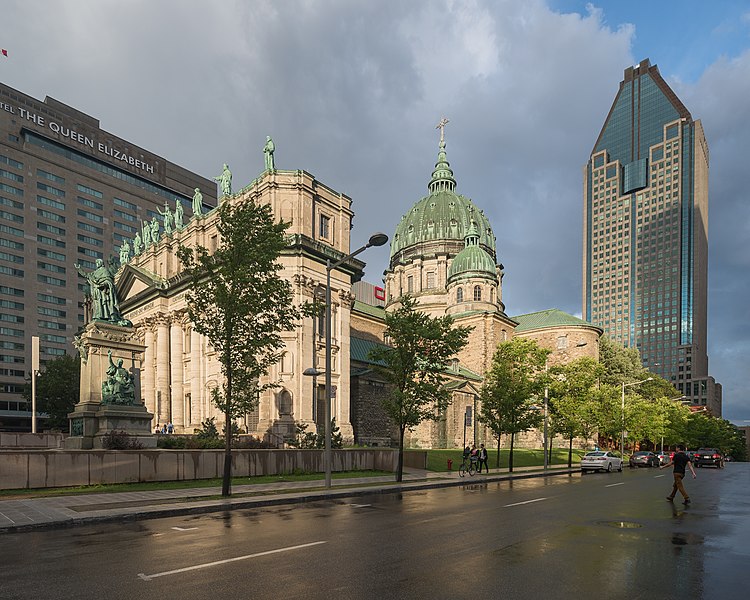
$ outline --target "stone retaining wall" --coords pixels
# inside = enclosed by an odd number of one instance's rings
[[[62,448],[64,437],[62,433],[39,433],[17,432],[0,432],[0,448]]]
[[[0,453],[0,489],[16,489],[79,486],[102,484],[165,481],[181,481],[222,477],[224,450],[156,450],[124,451],[102,450],[5,450]],[[234,450],[232,475],[238,477],[304,472],[323,472],[323,450]],[[386,449],[353,449],[349,450],[333,450],[332,471],[368,470],[395,471],[398,457],[397,451]],[[426,464],[426,452],[408,452],[424,456],[409,456],[408,464],[415,467]]]

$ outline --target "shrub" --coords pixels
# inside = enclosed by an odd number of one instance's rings
[[[201,428],[194,429],[194,433],[196,434],[196,438],[200,440],[219,440],[219,433],[215,421],[215,417],[210,417],[201,422]]]
[[[157,447],[165,449],[182,449],[186,448],[189,438],[183,437],[175,437],[167,435],[161,435],[157,437]]]

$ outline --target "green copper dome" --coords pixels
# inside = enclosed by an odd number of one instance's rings
[[[473,221],[465,238],[466,244],[465,248],[454,258],[448,272],[448,283],[457,279],[478,278],[490,279],[497,282],[497,275],[495,262],[492,258],[479,244],[478,229]]]
[[[393,236],[390,255],[391,260],[408,248],[430,242],[451,241],[460,243],[465,237],[473,221],[478,233],[479,245],[485,249],[491,261],[496,252],[495,239],[489,220],[482,211],[477,208],[470,199],[455,193],[455,180],[445,152],[445,141],[441,139],[437,162],[428,187],[430,194],[417,202],[402,218]]]

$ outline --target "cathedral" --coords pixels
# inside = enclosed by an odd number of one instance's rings
[[[467,346],[446,367],[447,387],[452,391],[452,403],[438,421],[423,423],[407,436],[407,446],[423,448],[458,447],[467,441],[496,443],[476,419],[481,386],[497,345],[516,336],[532,338],[551,350],[549,365],[585,356],[598,357],[598,340],[603,330],[556,309],[509,317],[502,300],[503,265],[498,259],[496,234],[484,212],[470,199],[456,192],[457,183],[447,158],[442,126],[436,164],[427,186],[429,192],[404,214],[391,237],[390,258],[382,286],[362,282],[364,262],[350,257],[331,272],[331,412],[346,442],[367,445],[391,445],[398,439],[379,402],[388,389],[367,355],[375,345],[384,343],[384,313],[397,308],[404,293],[416,298],[421,309],[433,316],[451,315],[457,324],[473,327]],[[210,251],[218,247],[217,211],[193,215],[186,223],[127,262],[118,274],[117,285],[123,315],[133,323],[137,339],[147,348],[141,359],[140,396],[157,423],[172,423],[177,433],[191,433],[211,416],[221,423],[224,417],[211,402],[211,390],[222,382],[220,364],[206,339],[192,329],[184,301],[187,287],[176,252],[178,245],[203,246]],[[261,175],[237,193],[227,193],[220,202],[240,203],[250,201],[270,204],[276,218],[288,222],[289,244],[280,258],[281,275],[292,284],[295,302],[311,301],[325,288],[327,259],[333,265],[351,252],[352,200],[302,170],[279,170],[271,163]],[[258,408],[237,424],[245,431],[280,446],[294,434],[298,423],[311,432],[324,429],[325,386],[322,377],[303,376],[304,371],[325,370],[324,319],[305,318],[297,329],[284,333],[286,354],[267,376],[279,386],[262,394]],[[541,447],[541,434],[532,431],[518,443]]]

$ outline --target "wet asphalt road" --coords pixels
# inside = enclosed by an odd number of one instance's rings
[[[668,503],[664,498],[671,489],[671,472],[653,469],[627,470],[622,473],[558,476],[512,482],[483,483],[477,478],[468,486],[397,494],[383,494],[302,505],[280,506],[207,515],[0,535],[0,599],[130,599],[267,598],[386,599],[485,598],[722,599],[747,597],[750,544],[750,463],[729,463],[724,470],[698,469],[698,479],[685,481],[694,503],[686,508],[679,502]]]

